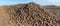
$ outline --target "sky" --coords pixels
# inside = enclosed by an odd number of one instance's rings
[[[60,5],[60,0],[0,0],[0,5],[7,5],[18,4],[24,3],[35,2],[38,4],[43,5]]]

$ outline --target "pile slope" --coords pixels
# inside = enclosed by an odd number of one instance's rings
[[[11,24],[11,26],[56,26],[56,16],[52,14],[54,13],[51,13],[47,10],[43,8],[39,5],[33,2],[25,4],[21,4],[10,6],[5,6],[6,8],[6,13],[9,15],[9,19],[8,24]]]

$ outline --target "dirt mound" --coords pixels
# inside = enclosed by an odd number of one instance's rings
[[[48,10],[47,12],[47,10],[43,8],[39,5],[33,2],[26,4],[22,4],[11,6],[7,7],[6,11],[10,17],[9,22],[9,24],[12,24],[14,26],[56,26],[56,16],[51,13],[50,14]]]

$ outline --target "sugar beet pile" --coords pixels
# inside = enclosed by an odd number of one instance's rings
[[[23,4],[19,4],[14,6],[10,6],[7,10],[9,12],[7,12],[10,16],[10,22],[13,22],[9,24],[15,24],[15,26],[56,26],[56,16],[51,13],[50,13],[45,9],[41,7],[41,6],[37,4],[32,2],[33,3]]]

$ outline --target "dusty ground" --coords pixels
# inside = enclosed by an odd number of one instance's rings
[[[7,26],[8,22],[7,24],[8,20],[7,22],[8,19],[8,16],[5,11],[6,9],[4,7],[0,7],[0,26]]]
[[[0,7],[0,26],[14,26],[11,24],[9,24],[9,16],[6,11],[6,7]]]

